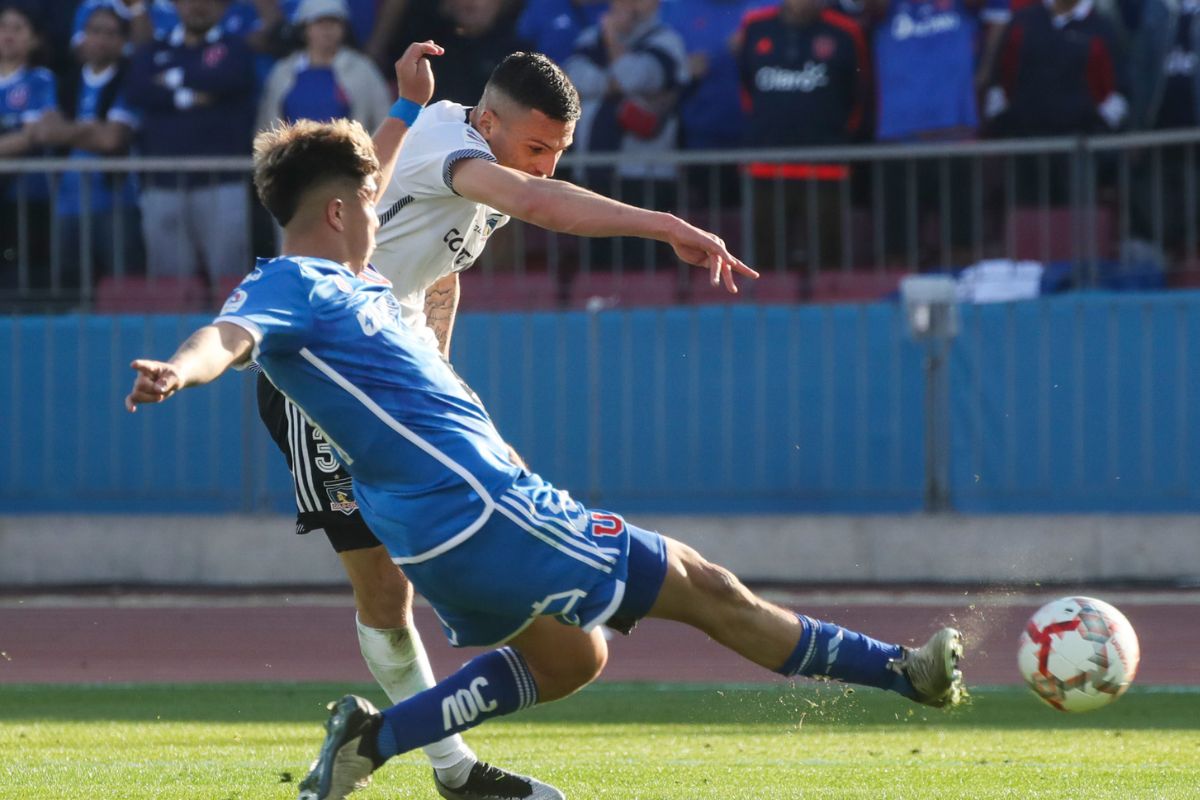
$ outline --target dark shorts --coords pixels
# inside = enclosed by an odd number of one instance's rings
[[[301,411],[275,388],[261,372],[257,379],[257,396],[260,418],[283,455],[292,474],[297,508],[296,534],[303,534],[323,529],[335,551],[340,552],[376,547],[381,544],[368,527],[360,514],[351,484],[351,478],[342,467],[331,446],[320,431],[309,423]]]

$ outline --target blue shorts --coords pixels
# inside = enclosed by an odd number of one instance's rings
[[[625,625],[644,617],[653,606],[663,582],[667,565],[665,541],[661,535],[629,525],[621,516],[609,512],[587,509],[536,476],[526,476],[495,497],[495,508],[483,526],[464,542],[430,560],[402,565],[406,576],[435,609],[452,646],[491,646],[511,639],[541,615],[589,630],[616,617]],[[386,546],[386,530],[375,531]]]

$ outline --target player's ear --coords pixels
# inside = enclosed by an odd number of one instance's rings
[[[490,139],[498,123],[497,116],[489,109],[484,109],[480,115],[478,125],[480,132],[486,139]]]
[[[334,229],[339,232],[343,232],[345,229],[343,214],[344,209],[342,200],[338,198],[333,198],[327,202],[325,215],[327,223]]]

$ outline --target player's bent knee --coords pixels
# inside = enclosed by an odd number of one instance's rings
[[[608,653],[607,645],[600,633],[584,634],[575,629],[574,635],[555,637],[552,647],[547,640],[527,640],[523,643],[514,640],[514,646],[524,657],[538,687],[539,702],[548,702],[564,698],[590,683],[601,674],[607,662]]]
[[[374,628],[389,629],[405,627],[408,623],[413,594],[411,585],[400,570],[381,547],[363,550],[347,551],[340,554],[355,595],[355,600],[360,619],[364,624]]]

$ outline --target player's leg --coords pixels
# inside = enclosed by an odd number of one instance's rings
[[[539,617],[507,646],[479,655],[433,687],[381,712],[364,699],[349,695],[332,705],[327,737],[313,769],[300,785],[300,800],[339,800],[368,781],[372,773],[391,757],[421,747],[436,737],[460,733],[492,719],[568,695],[595,679],[607,660],[607,645],[599,629],[588,632],[547,617]]]
[[[358,513],[348,476],[341,469],[325,439],[263,375],[259,375],[258,394],[259,415],[281,451],[293,475],[297,504],[297,534],[323,530],[341,561],[354,592],[360,650],[371,674],[394,704],[436,685],[432,668],[411,614],[413,588]],[[432,739],[422,747],[433,768],[436,786],[443,797],[470,800],[477,798],[532,798],[536,800],[555,800],[563,796],[557,789],[529,777],[504,771],[480,761],[459,734]]]
[[[862,633],[791,612],[755,596],[731,571],[705,560],[695,549],[665,536],[667,567],[658,596],[648,615],[678,621],[700,629],[715,640],[757,664],[787,676],[828,677],[847,682],[895,691],[916,701],[936,706],[954,705],[962,696],[962,683],[956,664],[962,653],[961,636],[951,628],[943,628],[922,648],[910,649],[871,638]]]

